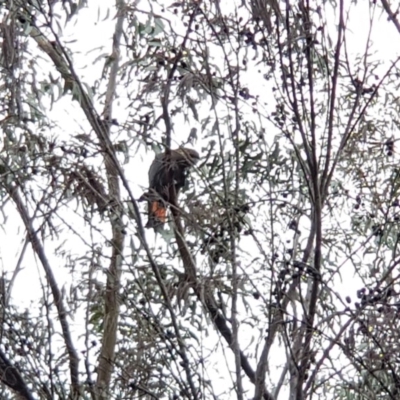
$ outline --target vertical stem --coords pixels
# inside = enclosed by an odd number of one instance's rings
[[[112,252],[111,261],[108,269],[105,300],[104,333],[99,357],[98,372],[96,385],[100,399],[107,399],[110,385],[117,337],[119,313],[119,294],[122,258],[124,243],[124,235],[122,232],[122,217],[121,198],[119,179],[119,172],[112,154],[108,151],[105,151],[105,163],[111,207],[110,213],[114,214],[110,219],[112,226]],[[116,6],[118,14],[113,40],[112,53],[110,58],[112,61],[106,95],[103,115],[106,122],[111,121],[113,100],[115,96],[116,88],[116,79],[119,67],[120,43],[123,31],[123,24],[125,16],[124,11],[125,4],[123,0],[116,0]],[[106,150],[110,142],[110,134],[109,123],[103,130],[105,139],[102,145]]]

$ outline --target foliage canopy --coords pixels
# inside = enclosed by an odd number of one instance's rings
[[[179,2],[118,0],[114,1],[1,1],[1,113],[0,188],[2,243],[0,374],[2,398],[47,399],[270,399],[398,399],[400,385],[399,280],[400,162],[396,146],[399,139],[399,63],[400,23],[393,2],[259,0],[239,1],[190,0]],[[168,224],[159,236],[144,228],[145,206],[139,199],[147,187],[147,170],[155,153],[180,146],[196,148],[202,160],[190,173],[190,183],[170,210]],[[382,46],[390,38],[394,46]]]

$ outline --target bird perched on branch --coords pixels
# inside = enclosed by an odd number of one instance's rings
[[[185,186],[186,178],[189,168],[195,164],[199,159],[199,154],[195,150],[187,148],[179,148],[175,150],[166,151],[163,153],[157,154],[149,169],[149,192],[145,195],[148,202],[148,212],[149,218],[146,227],[156,229],[162,226],[166,221],[167,209],[168,205],[172,200],[176,200],[179,190]],[[173,193],[175,193],[175,199],[172,199]]]

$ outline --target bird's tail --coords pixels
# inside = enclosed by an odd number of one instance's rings
[[[149,201],[149,217],[148,222],[146,226],[148,228],[152,228],[156,229],[157,227],[161,227],[166,221],[167,214],[167,210],[166,206],[163,202],[157,201]]]

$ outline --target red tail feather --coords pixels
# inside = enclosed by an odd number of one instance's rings
[[[150,212],[152,217],[158,222],[160,222],[164,224],[166,222],[166,218],[167,210],[165,206],[158,201],[153,201],[151,204],[151,208]]]

